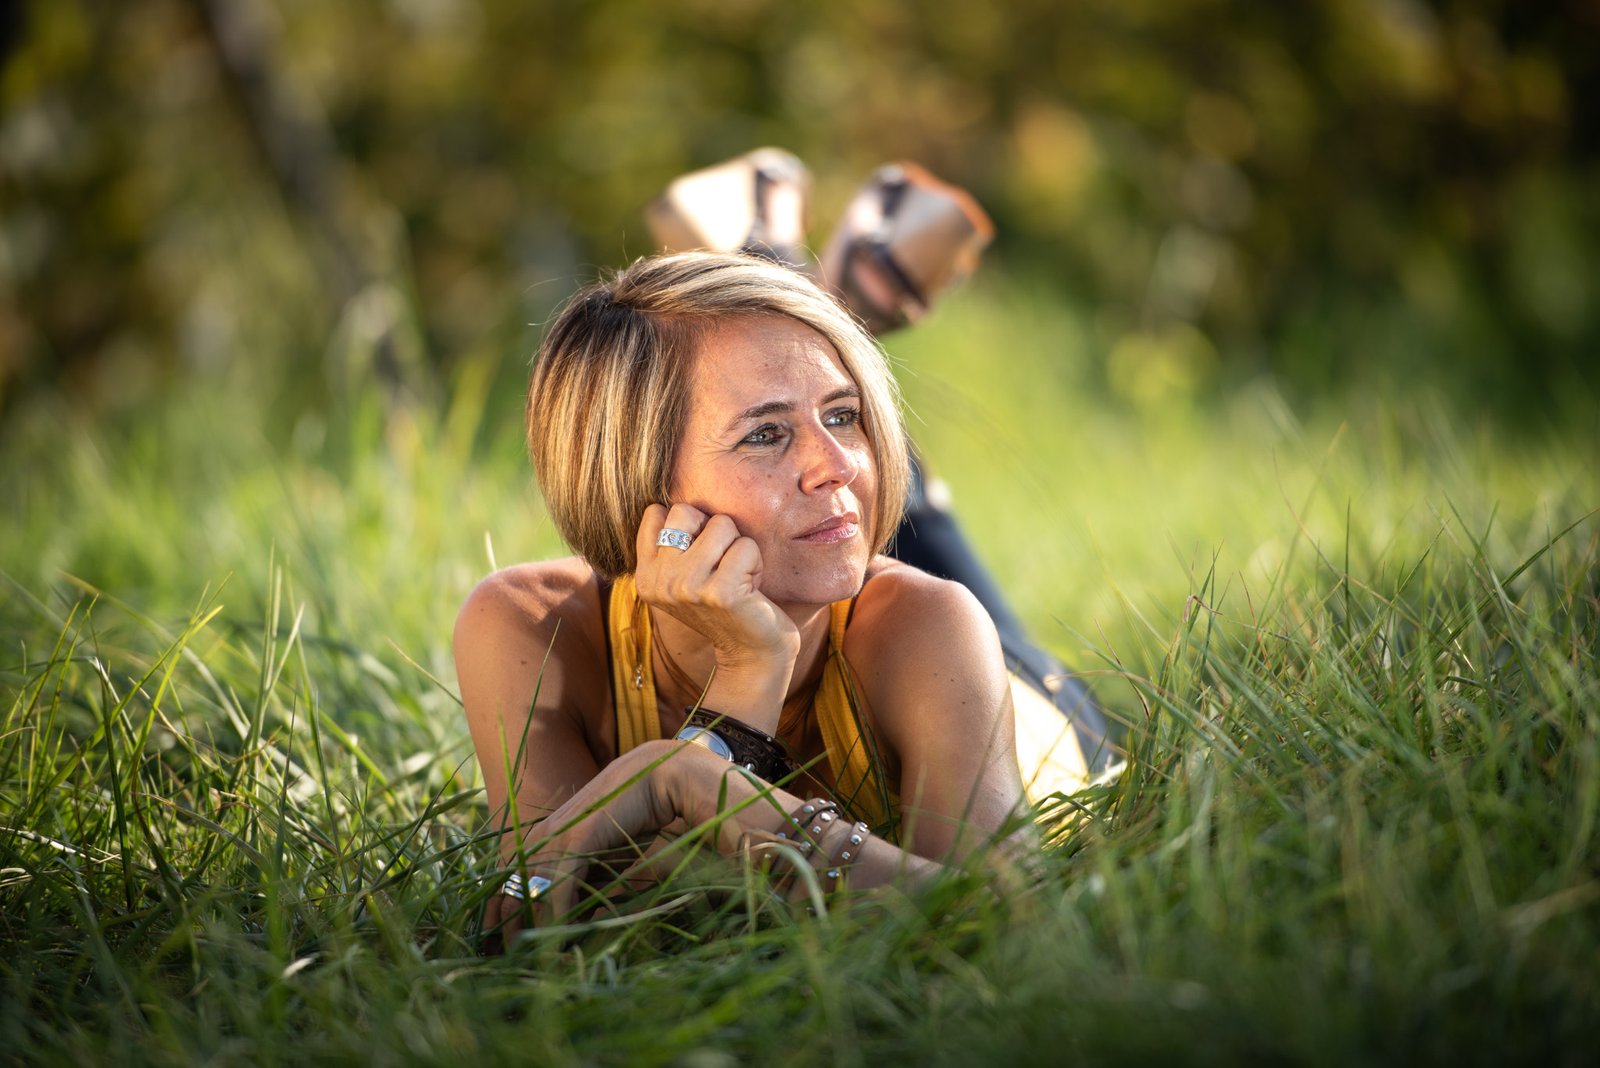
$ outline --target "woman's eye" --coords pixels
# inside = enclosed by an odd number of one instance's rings
[[[781,440],[782,434],[781,430],[777,425],[769,424],[758,428],[743,439],[743,444],[767,445],[774,444]]]
[[[861,422],[861,413],[859,409],[853,408],[841,408],[830,412],[826,420],[828,426],[856,426]]]

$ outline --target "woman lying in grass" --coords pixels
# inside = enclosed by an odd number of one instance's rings
[[[838,304],[798,273],[743,255],[690,253],[645,260],[576,296],[552,323],[536,363],[528,398],[528,440],[549,513],[577,557],[506,568],[480,583],[461,611],[454,640],[460,686],[493,813],[506,813],[500,856],[513,875],[489,907],[487,926],[516,925],[529,905],[542,920],[563,914],[580,898],[590,856],[644,846],[660,833],[721,820],[713,840],[724,854],[753,848],[813,866],[825,890],[846,874],[853,886],[913,885],[995,835],[1020,808],[1026,772],[1042,792],[1074,784],[1085,764],[1065,720],[1037,693],[1009,676],[993,623],[968,589],[880,555],[904,509],[910,465],[894,387],[881,351]],[[1052,718],[1051,752],[1034,752],[1019,772],[1017,725],[1023,705]]]

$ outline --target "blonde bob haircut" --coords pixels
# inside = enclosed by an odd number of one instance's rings
[[[693,360],[701,339],[723,324],[744,317],[785,316],[811,327],[829,342],[860,391],[863,424],[878,476],[871,535],[874,553],[881,552],[901,519],[909,478],[908,446],[900,411],[898,390],[882,351],[842,307],[801,274],[755,257],[698,252],[642,259],[576,294],[554,318],[536,357],[525,407],[528,445],[547,510],[567,544],[602,575],[613,577],[636,569],[635,539],[646,506],[670,502],[670,487],[690,405]]]

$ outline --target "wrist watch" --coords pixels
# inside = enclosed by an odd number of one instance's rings
[[[720,713],[702,707],[690,709],[683,725],[676,735],[676,739],[701,745],[724,759],[742,767],[770,783],[776,782],[792,773],[793,768],[781,743],[772,736]]]

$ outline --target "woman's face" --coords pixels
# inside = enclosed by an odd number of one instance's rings
[[[877,478],[873,455],[862,424],[859,391],[829,342],[812,328],[780,315],[729,320],[704,338],[695,356],[685,437],[679,447],[673,475],[672,500],[732,518],[741,534],[756,541],[762,557],[761,592],[777,604],[825,604],[855,595],[861,587],[870,555]]]

